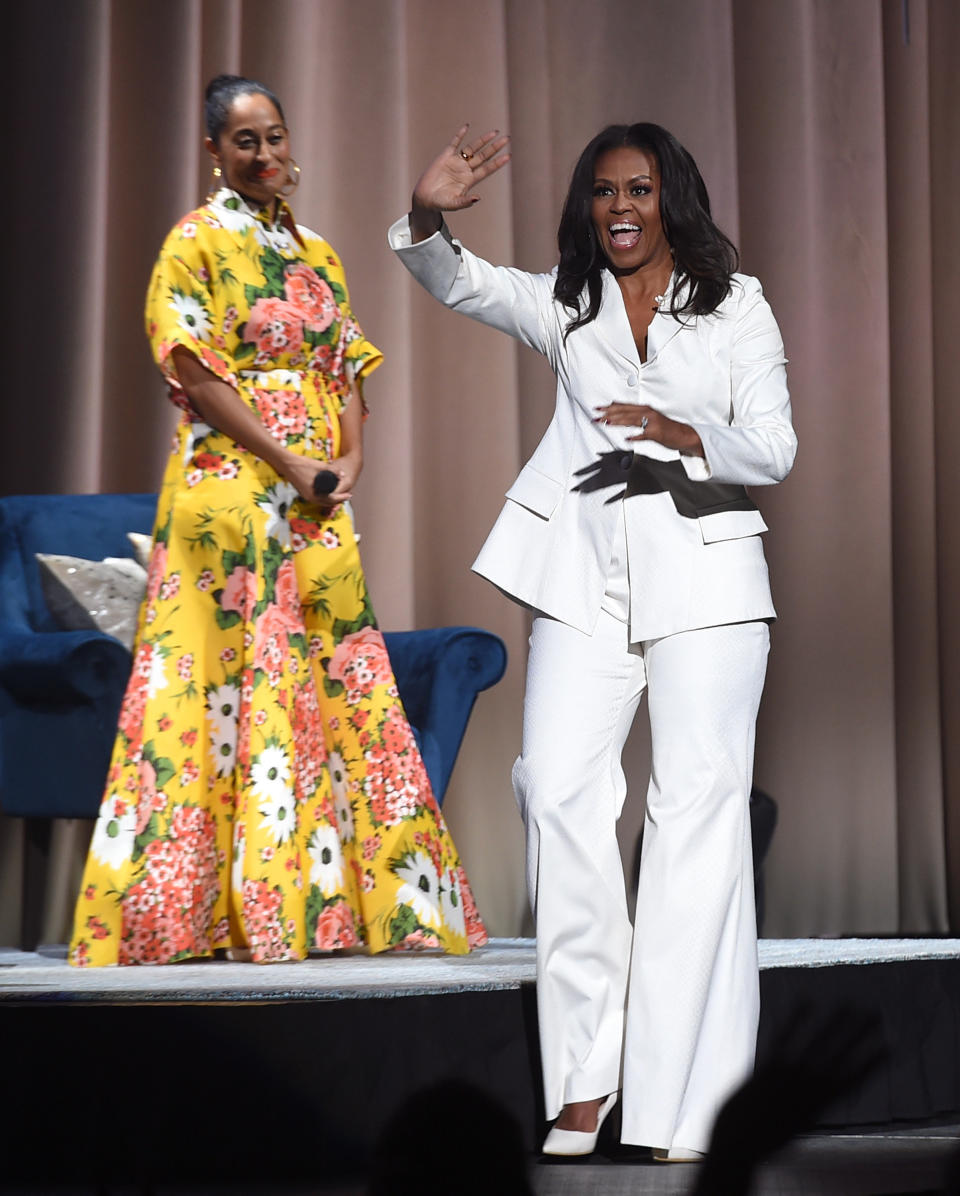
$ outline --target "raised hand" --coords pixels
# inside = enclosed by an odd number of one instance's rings
[[[509,141],[509,137],[493,131],[470,141],[465,141],[469,126],[465,125],[459,129],[450,142],[422,173],[414,188],[410,223],[414,240],[419,241],[433,234],[440,225],[439,212],[465,209],[479,201],[480,196],[470,193],[475,185],[501,168],[510,160],[510,154],[501,152]]]

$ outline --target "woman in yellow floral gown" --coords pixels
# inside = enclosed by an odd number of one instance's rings
[[[280,193],[295,172],[280,103],[262,84],[221,75],[206,90],[207,146],[224,186],[175,226],[162,247],[147,293],[146,323],[154,355],[183,414],[162,485],[145,599],[111,764],[77,905],[70,960],[77,965],[167,963],[233,948],[260,963],[302,959],[310,949],[439,947],[458,954],[486,941],[465,874],[434,798],[404,711],[368,596],[347,501],[362,463],[362,382],[382,359],[352,315],[343,269],[330,244],[294,220]],[[335,474],[336,485],[325,501],[314,496],[314,478],[322,468]]]

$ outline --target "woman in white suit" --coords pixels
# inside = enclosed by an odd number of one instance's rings
[[[795,452],[781,336],[756,279],[736,273],[736,249],[712,222],[705,185],[690,154],[659,125],[610,126],[588,144],[575,168],[559,227],[560,266],[543,276],[488,264],[450,235],[441,213],[472,206],[472,186],[505,164],[507,139],[493,133],[469,142],[465,126],[418,179],[410,214],[390,229],[390,242],[407,268],[440,302],[519,338],[545,355],[558,375],[557,406],[543,439],[506,495],[507,502],[473,569],[533,611],[521,751],[512,776],[526,830],[528,886],[537,926],[538,1001],[546,1111],[555,1122],[544,1144],[545,1154],[589,1154],[622,1087],[622,1142],[650,1146],[661,1160],[695,1160],[706,1150],[715,1112],[753,1066],[759,1004],[749,816],[755,722],[764,679],[773,609],[760,535],[767,528],[744,486],[778,483],[790,470]],[[615,828],[627,788],[619,757],[643,691],[647,692],[653,750],[635,923],[630,926]]]

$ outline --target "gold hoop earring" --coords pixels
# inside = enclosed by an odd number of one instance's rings
[[[212,173],[212,180],[206,196],[206,201],[210,202],[219,190],[221,185],[220,181],[222,176],[222,171],[220,165],[214,165]]]
[[[278,194],[285,199],[293,195],[300,183],[301,179],[301,169],[295,160],[291,157],[288,161],[293,174],[292,178],[288,172],[288,177],[284,187],[279,190]]]

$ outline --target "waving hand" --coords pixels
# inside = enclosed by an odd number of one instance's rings
[[[480,196],[470,193],[475,185],[504,166],[510,159],[510,154],[501,152],[509,142],[509,137],[493,131],[471,141],[465,141],[469,126],[465,125],[459,129],[450,142],[422,173],[414,188],[410,224],[414,241],[420,241],[433,234],[440,225],[440,212],[466,209],[479,201]]]

